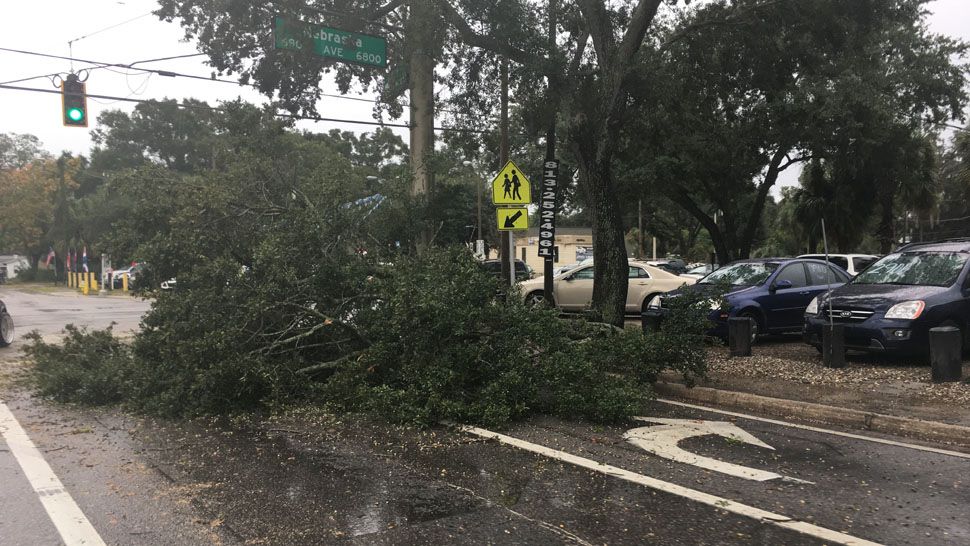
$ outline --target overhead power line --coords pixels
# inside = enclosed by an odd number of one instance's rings
[[[251,87],[258,90],[254,84],[246,84],[233,80],[222,79],[209,76],[202,76],[166,70],[137,67],[133,65],[189,57],[204,56],[204,53],[191,54],[145,60],[127,64],[88,60],[30,51],[0,47],[0,51],[51,58],[80,62],[96,65],[96,69],[107,67],[124,68],[154,73],[166,77],[180,77],[197,80]],[[378,103],[380,100],[356,96],[326,93],[321,93],[321,96],[325,97],[371,103]],[[45,74],[32,77],[2,82],[4,84],[12,84],[55,75],[57,74]],[[447,109],[439,109],[439,111],[451,113],[458,113]],[[409,106],[406,102],[402,106]]]
[[[75,38],[68,41],[68,45],[73,43],[81,40],[124,25],[152,14],[152,11],[147,12],[127,20],[114,24]]]
[[[394,123],[389,123],[374,121],[346,119],[292,114],[279,112],[274,112],[274,116],[287,119],[354,124],[383,127],[411,128],[410,124]],[[87,97],[121,102],[142,103],[156,103],[161,101],[153,99],[136,99],[132,98],[88,93]],[[53,94],[61,94],[61,90],[25,87],[5,84],[0,84],[0,89],[6,89],[20,91]],[[447,132],[461,132],[481,134],[491,132],[487,130],[437,126],[433,130]],[[225,110],[218,107],[176,103],[181,108],[205,110],[221,112]]]

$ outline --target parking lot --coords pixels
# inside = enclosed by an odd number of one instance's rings
[[[129,334],[138,328],[142,317],[150,307],[150,301],[128,296],[113,295],[109,296],[81,295],[73,290],[42,285],[5,285],[0,288],[0,300],[4,301],[15,323],[16,338],[11,348],[15,350],[22,343],[21,336],[36,329],[44,337],[56,337],[68,323],[98,330],[112,325],[115,332],[120,335]]]

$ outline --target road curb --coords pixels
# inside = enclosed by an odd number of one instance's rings
[[[970,447],[970,427],[888,415],[806,402],[775,398],[735,391],[730,391],[704,387],[688,387],[679,383],[658,382],[653,385],[657,393],[665,396],[722,406],[726,406],[781,418],[789,418],[812,421],[913,438]]]

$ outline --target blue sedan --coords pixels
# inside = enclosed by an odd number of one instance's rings
[[[753,321],[753,337],[766,333],[779,333],[802,332],[805,309],[814,298],[827,290],[840,286],[849,281],[850,277],[842,268],[820,260],[776,258],[743,260],[731,263],[713,272],[692,285],[654,299],[646,313],[664,313],[663,299],[674,297],[681,293],[694,292],[709,297],[711,308],[709,316],[712,326],[707,334],[726,339],[728,332],[728,319],[734,317],[750,317]]]

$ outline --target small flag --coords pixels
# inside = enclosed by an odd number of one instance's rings
[[[45,266],[49,268],[51,262],[56,256],[55,252],[52,246],[51,246],[48,254],[46,259]]]
[[[72,256],[73,252],[71,249],[67,249],[67,253],[65,263],[66,270],[67,272],[71,272],[73,271],[72,262]]]
[[[86,244],[83,248],[82,259],[82,266],[85,273],[89,273],[88,262],[88,258],[86,250]]]

